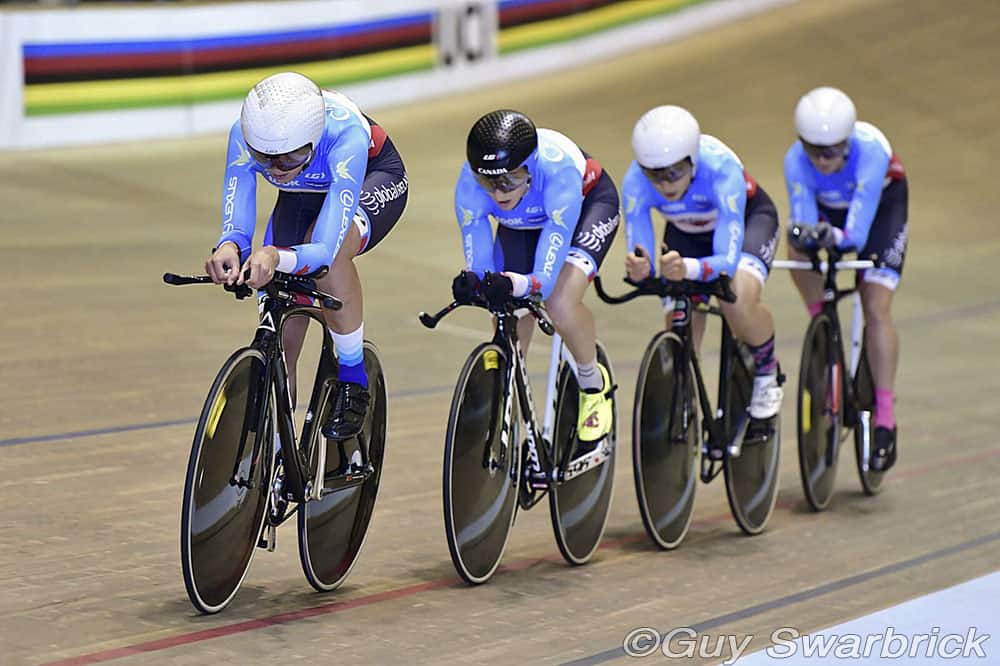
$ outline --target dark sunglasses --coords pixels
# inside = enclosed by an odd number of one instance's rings
[[[815,159],[821,158],[828,159],[835,159],[845,154],[849,143],[845,141],[832,145],[826,146],[811,144],[800,138],[800,140],[806,153],[811,157]]]
[[[660,168],[648,168],[640,165],[643,172],[647,179],[656,182],[668,182],[673,183],[678,181],[691,173],[692,168],[692,164],[689,158],[686,158],[672,165]]]
[[[475,178],[480,186],[489,192],[498,191],[502,193],[509,193],[525,185],[530,179],[530,175],[527,171],[519,173],[515,172],[491,176],[480,174],[475,174]]]
[[[295,150],[285,153],[277,155],[271,155],[258,151],[252,147],[248,146],[249,151],[256,162],[266,169],[276,169],[282,171],[291,171],[301,166],[309,161],[313,155],[312,144],[308,144]]]

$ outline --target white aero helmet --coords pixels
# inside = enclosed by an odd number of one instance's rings
[[[278,155],[290,152],[309,144],[315,149],[321,139],[325,124],[325,103],[321,89],[309,78],[295,72],[283,72],[265,78],[253,87],[244,100],[241,115],[241,127],[244,138],[249,146],[259,152],[271,155]]]
[[[857,118],[855,106],[849,97],[841,90],[830,87],[820,87],[810,91],[799,100],[795,110],[794,119],[798,136],[810,144],[822,146],[832,146],[847,140],[850,136]]]
[[[636,159],[640,166],[652,169],[663,168],[677,163],[688,157],[696,167],[701,134],[699,124],[692,114],[680,106],[666,105],[656,107],[646,112],[637,122],[632,132],[632,146]]]

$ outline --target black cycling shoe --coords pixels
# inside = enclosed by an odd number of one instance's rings
[[[576,448],[572,457],[573,460],[581,458],[591,453],[596,449],[598,444],[602,441],[601,439],[593,441],[587,442],[577,439],[576,440]]]
[[[877,425],[875,429],[872,445],[872,449],[869,460],[869,470],[883,473],[893,466],[896,460],[896,438],[897,430],[895,427],[891,429]]]
[[[333,406],[322,428],[322,433],[327,439],[341,440],[356,436],[362,430],[370,399],[370,395],[367,389],[354,382],[339,382],[332,397]]]

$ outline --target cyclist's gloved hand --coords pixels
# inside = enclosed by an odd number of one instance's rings
[[[844,237],[843,231],[824,221],[821,221],[814,225],[794,225],[789,229],[788,236],[790,245],[799,250],[810,251],[822,248],[829,249],[838,247],[843,243]]]
[[[476,272],[463,270],[454,279],[452,285],[452,291],[454,299],[460,303],[466,304],[471,302],[479,292],[481,282]]]
[[[815,241],[818,246],[827,249],[837,248],[842,244],[844,237],[842,230],[833,226],[826,222],[819,222],[815,228]]]
[[[512,297],[513,291],[513,281],[507,276],[501,273],[487,273],[484,278],[481,285],[481,292],[491,306],[496,307],[500,307]]]

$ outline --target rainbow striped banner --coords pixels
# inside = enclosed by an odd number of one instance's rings
[[[499,29],[498,51],[505,54],[571,40],[609,29],[650,18],[667,14],[707,0],[500,0],[499,5]]]
[[[432,41],[433,13],[423,12],[376,21],[332,26],[307,30],[222,36],[209,38],[78,43],[25,43],[22,47],[24,66],[24,113],[29,116],[153,107],[165,107],[240,98],[258,81],[278,69],[295,69],[323,86],[336,86],[434,68],[438,53]]]

